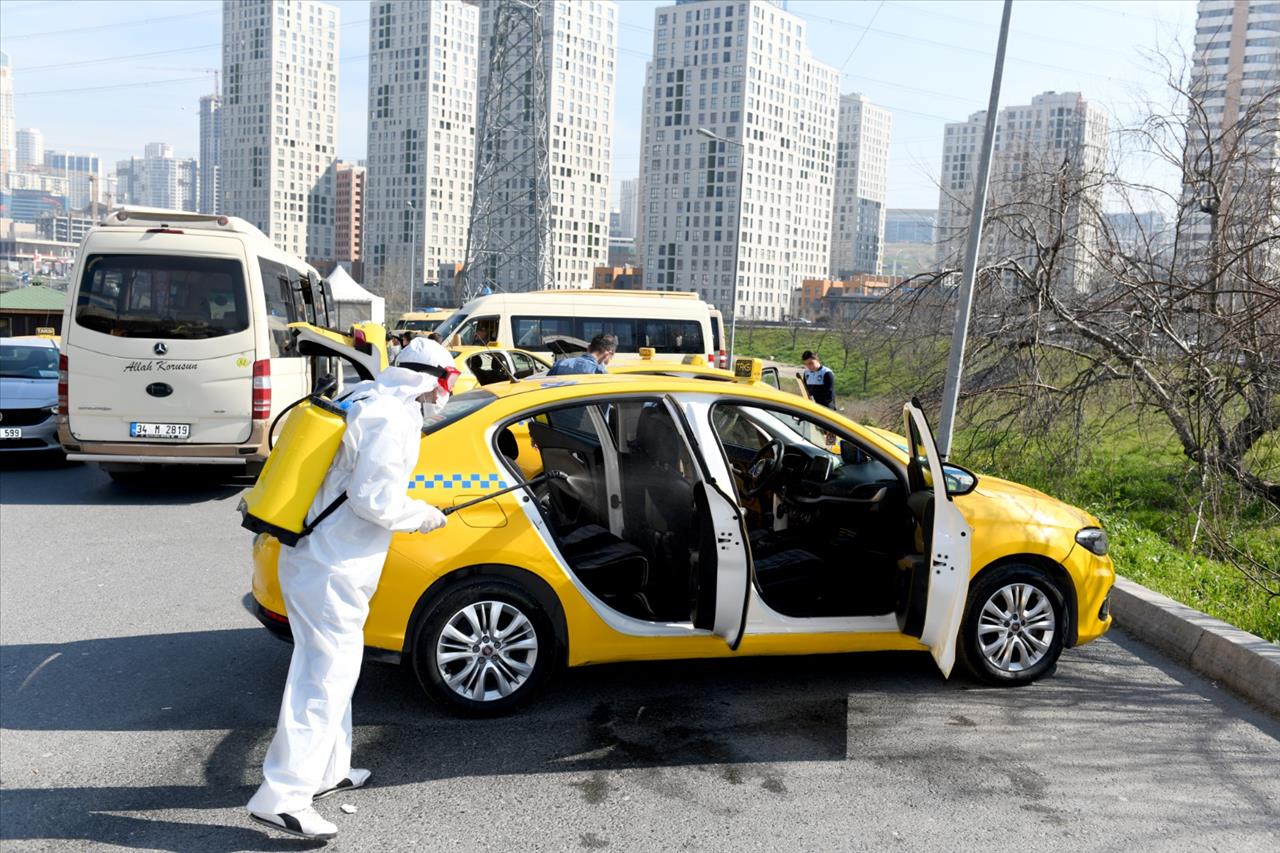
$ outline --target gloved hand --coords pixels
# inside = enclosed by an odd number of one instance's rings
[[[418,529],[419,533],[428,533],[445,526],[447,520],[447,516],[434,506],[428,505],[428,512],[426,517]]]

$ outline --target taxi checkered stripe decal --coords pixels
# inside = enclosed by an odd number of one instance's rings
[[[507,487],[507,482],[495,473],[485,475],[481,474],[456,474],[450,475],[436,474],[432,476],[422,475],[417,475],[409,482],[408,489],[420,488],[429,489],[439,488],[450,489],[499,489]]]

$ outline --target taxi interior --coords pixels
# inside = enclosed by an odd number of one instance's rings
[[[514,464],[520,454],[539,454],[541,470],[553,475],[534,488],[535,500],[568,565],[587,589],[622,614],[649,621],[705,623],[713,603],[698,590],[710,588],[706,572],[714,573],[715,540],[697,466],[671,412],[660,397],[622,399],[549,408],[498,431],[498,447]],[[926,519],[922,507],[908,507],[906,484],[894,467],[847,437],[838,437],[794,412],[723,400],[712,408],[712,423],[734,475],[737,504],[743,507],[757,592],[768,607],[788,617],[860,616],[907,612],[913,569],[918,568]],[[511,429],[528,429],[529,442],[516,443]],[[529,460],[518,459],[520,467],[529,471]]]

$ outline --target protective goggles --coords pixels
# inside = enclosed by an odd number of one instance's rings
[[[436,377],[439,385],[446,393],[452,393],[454,387],[461,372],[458,368],[452,366],[442,367],[417,363],[399,363],[397,366],[417,372],[425,373]]]

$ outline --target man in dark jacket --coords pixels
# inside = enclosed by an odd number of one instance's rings
[[[817,355],[811,351],[805,351],[802,356],[805,367],[803,376],[806,389],[812,401],[835,410],[834,375],[830,368],[823,365]]]

